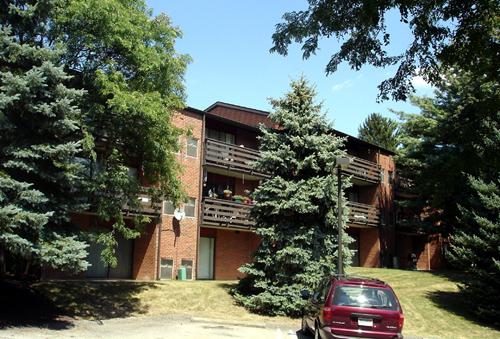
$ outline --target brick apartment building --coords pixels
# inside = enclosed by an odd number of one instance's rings
[[[99,260],[100,248],[95,244],[90,247],[89,261],[93,264],[85,274],[88,278],[176,279],[177,268],[184,266],[187,270],[187,279],[210,279],[227,280],[242,277],[237,268],[251,260],[251,255],[258,245],[259,239],[253,231],[254,223],[248,216],[253,204],[248,195],[267,177],[265,173],[255,172],[248,163],[259,157],[257,136],[259,123],[270,125],[267,112],[225,103],[218,102],[203,111],[188,107],[175,115],[173,121],[176,126],[190,129],[192,133],[181,141],[182,146],[177,158],[183,169],[181,178],[189,198],[182,208],[185,215],[179,222],[174,216],[175,207],[168,201],[164,201],[159,211],[146,207],[142,213],[150,213],[154,218],[143,236],[135,240],[120,239],[118,249],[119,266],[110,270]],[[346,172],[352,176],[352,186],[347,193],[350,211],[347,231],[356,241],[351,245],[356,251],[353,265],[368,267],[391,266],[393,255],[398,255],[400,262],[406,264],[406,258],[413,249],[413,235],[397,234],[395,230],[395,216],[393,207],[395,167],[392,152],[334,130],[338,135],[347,137],[346,148],[353,161]],[[419,268],[428,269],[433,267],[423,265],[439,254],[434,243],[423,241],[424,249],[418,254],[422,259]],[[75,215],[75,220],[84,227],[92,223],[92,215]],[[141,197],[147,202],[147,197]]]

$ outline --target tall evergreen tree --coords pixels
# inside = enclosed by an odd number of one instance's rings
[[[378,113],[371,113],[358,128],[358,137],[363,140],[379,146],[392,151],[396,151],[396,149],[398,142],[397,136],[398,132],[398,123],[392,119],[384,117]]]
[[[260,171],[270,173],[270,179],[264,181],[254,193],[257,203],[252,210],[252,215],[256,222],[256,233],[261,237],[261,242],[253,257],[252,263],[242,266],[239,270],[247,275],[241,280],[236,291],[236,299],[249,309],[260,313],[297,315],[301,313],[305,303],[300,299],[299,291],[304,288],[314,288],[322,277],[333,275],[336,271],[337,243],[337,180],[335,174],[335,158],[346,154],[343,148],[343,139],[332,135],[330,126],[321,112],[321,106],[315,103],[315,91],[304,78],[291,82],[291,91],[282,98],[271,100],[273,112],[268,116],[274,124],[279,125],[278,129],[261,128],[260,147],[261,157],[254,166]],[[350,260],[349,250],[344,245],[346,262]],[[348,243],[350,238],[345,234],[344,243]]]
[[[472,308],[483,319],[490,319],[496,326],[500,325],[500,222],[500,176],[495,180],[488,182],[472,177],[468,178],[469,184],[473,192],[469,199],[460,209],[459,221],[461,225],[460,230],[452,236],[451,243],[450,259],[455,266],[471,274],[463,281],[462,291]]]
[[[84,136],[81,113],[76,104],[83,93],[65,86],[70,78],[56,62],[58,55],[55,51],[38,46],[37,31],[43,23],[34,11],[27,10],[20,15],[34,26],[29,31],[27,26],[24,41],[12,35],[12,28],[2,23],[0,30],[0,269],[5,272],[5,251],[15,264],[22,258],[27,264],[22,271],[27,274],[30,266],[44,264],[60,269],[79,271],[86,269],[86,244],[78,239],[76,234],[70,234],[68,226],[70,218],[69,213],[84,207],[79,193],[83,191],[83,168],[76,160],[77,155],[81,155]]]
[[[420,205],[417,211],[427,209],[426,218],[430,225],[439,223],[441,232],[448,233],[458,226],[457,219],[460,213],[457,205],[463,205],[474,192],[464,185],[469,174],[488,182],[496,179],[500,163],[498,148],[500,144],[500,94],[497,81],[491,81],[473,74],[455,69],[445,74],[446,82],[436,90],[435,98],[419,97],[412,97],[412,103],[420,108],[421,112],[416,114],[398,112],[402,121],[400,138],[401,146],[398,167],[404,169],[404,173],[414,184],[414,190],[418,197],[415,201]]]

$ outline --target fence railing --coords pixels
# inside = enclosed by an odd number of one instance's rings
[[[258,160],[260,156],[259,152],[256,150],[227,143],[212,139],[207,138],[205,142],[205,151],[204,160],[204,164],[226,169],[250,174],[265,177],[269,176],[264,173],[261,173],[253,169],[252,162]]]

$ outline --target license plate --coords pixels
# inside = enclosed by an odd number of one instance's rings
[[[373,327],[373,319],[365,318],[358,318],[358,325],[360,326]]]

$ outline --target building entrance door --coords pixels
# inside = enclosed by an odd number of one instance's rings
[[[198,279],[212,279],[214,278],[213,274],[214,270],[214,238],[204,237],[200,237],[199,249],[198,264],[198,273],[197,275]]]

